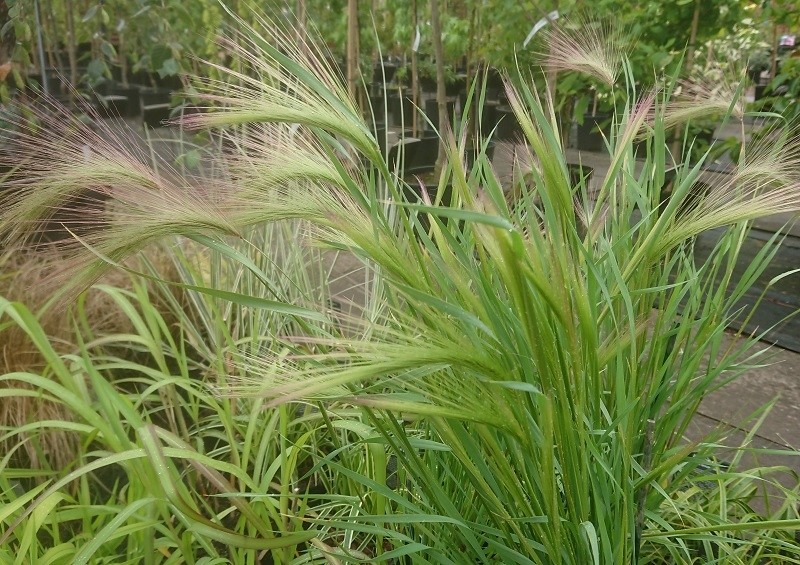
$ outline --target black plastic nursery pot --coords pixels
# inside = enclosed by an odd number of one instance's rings
[[[132,108],[128,98],[124,95],[112,94],[104,95],[100,94],[96,94],[97,107],[101,116],[109,118],[118,118],[130,116],[131,114],[136,115],[136,109]]]
[[[134,117],[139,115],[140,109],[140,98],[138,86],[124,86],[113,81],[104,81],[97,86],[93,93],[93,98],[100,114],[106,117]]]
[[[446,95],[450,97],[459,97],[462,93],[466,94],[466,74],[459,74],[450,82],[446,83],[445,89],[446,91]]]
[[[499,104],[497,101],[487,101],[480,110],[480,126],[484,135],[489,135],[498,124],[499,120],[498,108]]]
[[[414,107],[411,97],[407,95],[404,93],[392,93],[387,96],[387,101],[389,112],[389,124],[395,126],[408,126],[412,123]]]
[[[424,106],[425,114],[434,127],[438,129],[439,121],[439,113],[437,99],[427,99]],[[446,100],[446,109],[448,117],[451,121],[455,113],[456,103],[455,100]],[[430,129],[430,125],[426,122],[424,125],[426,131]]]
[[[424,204],[423,192],[427,194],[431,204],[435,203],[439,198],[439,205],[445,207],[449,205],[452,200],[452,184],[447,184],[440,190],[439,184],[426,184],[414,178],[414,182],[404,187],[404,196],[407,201],[413,204]],[[419,212],[418,217],[421,229],[426,232],[429,231],[431,224],[431,218],[429,214],[425,212]],[[440,216],[441,222],[447,226],[448,218],[444,216]]]
[[[184,85],[183,84],[180,77],[176,75],[171,75],[162,77],[156,74],[155,79],[155,87],[161,89],[171,90],[173,91],[182,89]]]
[[[418,80],[419,80],[419,85],[422,92],[430,94],[435,94],[437,91],[437,82],[435,78],[426,76],[420,76]]]
[[[464,157],[465,159],[465,164],[468,170],[472,168],[482,148],[482,145],[468,145],[465,151]],[[486,156],[490,162],[492,161],[496,145],[495,141],[489,141],[486,147]]]
[[[428,183],[415,179],[415,181],[404,187],[404,197],[410,202],[415,203],[424,202],[423,191],[427,194],[432,204],[440,195],[439,185],[435,183]],[[447,205],[452,201],[452,184],[448,183],[444,187],[443,191],[441,195],[440,204]]]
[[[438,137],[424,137],[420,139],[406,139],[389,149],[388,158],[390,168],[400,167],[400,175],[407,178],[412,178],[416,175],[422,175],[433,171],[438,153],[438,147],[439,141]]]
[[[144,125],[151,128],[161,127],[170,116],[171,108],[172,90],[157,88],[144,88],[139,91],[140,101],[140,108]]]
[[[372,112],[372,116],[376,123],[385,125],[387,121],[386,113],[388,112],[388,106],[385,92],[376,92],[369,96],[369,104]],[[368,118],[370,117],[368,113]]]
[[[124,86],[122,85],[115,85],[111,91],[111,95],[124,97],[126,101],[126,110],[125,117],[134,117],[139,115],[141,103],[140,100],[140,87],[135,85]]]
[[[41,73],[30,73],[26,75],[26,83],[24,89],[36,95],[43,93],[44,87],[44,77],[47,79],[49,95],[56,97],[63,95],[69,97],[70,88],[69,79],[71,72],[69,68],[47,68],[44,75]],[[79,70],[79,76],[85,71]]]
[[[504,86],[502,75],[500,71],[494,68],[489,68],[486,75],[486,84],[485,99],[498,101],[502,92],[503,92]]]
[[[396,74],[397,68],[396,64],[388,62],[374,64],[372,81],[374,85],[388,84],[388,83],[392,82]]]
[[[515,141],[523,138],[523,134],[522,129],[511,107],[507,105],[498,105],[495,110],[496,129],[495,139],[503,141]]]
[[[577,125],[577,146],[578,150],[593,152],[602,152],[605,147],[605,140],[610,134],[610,122],[611,116],[607,114],[584,115],[583,122]]]

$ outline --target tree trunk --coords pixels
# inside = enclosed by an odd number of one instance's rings
[[[473,71],[475,43],[477,32],[478,5],[475,3],[472,8],[469,18],[468,45],[465,64],[466,77],[465,81],[467,92],[471,89],[474,75]],[[477,108],[477,100],[473,100],[471,109],[473,116],[477,117],[477,112],[473,111]],[[469,125],[470,131],[474,131],[476,127],[474,120],[470,120]],[[462,116],[467,108],[461,108]],[[474,95],[480,94],[477,91]]]
[[[437,84],[437,92],[436,96],[439,119],[438,125],[440,137],[438,153],[435,169],[435,174],[438,176],[441,171],[444,164],[445,156],[444,136],[448,126],[449,118],[447,114],[444,62],[443,46],[442,42],[438,0],[431,0],[431,22],[435,56]]]
[[[77,52],[76,54],[77,45],[75,35],[74,8],[72,0],[66,0],[65,5],[67,33],[67,50],[70,72],[70,84],[74,89],[78,79],[77,62]],[[72,99],[73,94],[71,89],[70,96]]]
[[[691,69],[694,62],[695,54],[695,46],[699,25],[699,18],[700,14],[701,0],[695,0],[693,17],[690,27],[690,32],[686,59],[684,60],[683,69],[688,69],[691,73]],[[681,128],[676,128],[673,138],[671,149],[673,155],[679,155],[681,144]]]
[[[61,38],[61,34],[57,24],[56,19],[53,13],[52,2],[50,1],[39,7],[42,13],[42,24],[45,30],[45,47],[48,54],[49,66],[60,69],[64,67],[57,38]]]
[[[0,65],[7,63],[11,60],[15,43],[14,29],[12,25],[4,37],[0,38]],[[8,8],[6,0],[0,0],[0,27],[4,26],[9,21]]]
[[[693,17],[690,29],[690,34],[688,47],[688,51],[684,67],[690,71],[694,62],[695,56],[695,46],[699,25],[700,10],[701,6],[700,0],[695,0],[695,4]]]
[[[120,76],[122,85],[126,88],[129,86],[128,77],[128,59],[126,49],[127,48],[125,42],[124,35],[121,31],[118,36],[118,47],[117,56],[120,66]]]
[[[770,62],[770,79],[774,79],[777,74],[777,62],[778,58],[779,36],[779,26],[777,23],[773,23],[772,36],[772,48]],[[774,15],[775,7],[775,0],[772,0],[771,5],[772,10],[771,11]]]
[[[38,0],[34,0],[33,8],[36,27],[36,37],[38,57],[38,65],[42,80],[41,85],[43,93],[47,96],[50,94],[47,73],[43,37],[42,19]]]
[[[358,13],[358,0],[348,0],[348,22],[347,45],[347,75],[348,93],[353,100],[358,103],[359,40]]]
[[[412,47],[411,58],[411,89],[413,106],[412,113],[412,137],[417,137],[419,129],[419,120],[417,108],[420,106],[419,91],[418,62],[417,53]],[[412,35],[416,41],[416,32],[418,24],[418,7],[417,0],[413,0],[412,7]],[[403,95],[401,91],[400,95]]]

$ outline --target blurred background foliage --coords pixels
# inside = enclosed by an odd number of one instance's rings
[[[637,40],[632,62],[648,69],[662,69],[676,62],[674,58],[688,46],[701,50],[714,41],[740,46],[739,52],[725,54],[744,64],[758,47],[776,48],[774,36],[790,31],[798,22],[800,10],[789,0],[765,0],[761,3],[742,0],[669,0],[665,1],[601,0],[590,3],[580,0],[506,2],[499,0],[448,0],[442,3],[442,37],[447,64],[456,68],[472,63],[506,68],[516,61],[528,65],[541,44],[522,45],[535,23],[555,9],[563,16],[589,12],[592,19],[610,19]],[[189,53],[200,59],[218,60],[225,55],[217,40],[226,26],[237,25],[219,3],[200,0],[4,0],[0,5],[2,32],[0,63],[13,62],[18,80],[37,66],[37,29],[41,28],[47,66],[67,68],[70,50],[76,50],[78,67],[89,75],[111,74],[117,66],[163,75],[202,70]],[[384,55],[407,61],[419,26],[419,53],[432,56],[432,34],[429,2],[422,0],[357,0],[361,53],[371,64],[380,49]],[[260,4],[274,19],[294,22],[312,20],[334,57],[341,58],[346,54],[348,0],[296,0],[287,2],[272,0]],[[736,38],[741,35],[756,36],[758,42],[743,44]],[[233,13],[239,13],[239,0],[226,2]],[[38,25],[34,7],[38,5],[40,14]]]

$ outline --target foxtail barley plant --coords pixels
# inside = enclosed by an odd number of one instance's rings
[[[127,148],[68,118],[41,114],[41,130],[22,135],[16,154],[25,163],[11,180],[0,218],[7,243],[25,242],[51,211],[71,197],[80,197],[86,231],[61,245],[71,290],[80,290],[104,271],[154,242],[185,238],[228,268],[198,267],[178,252],[183,287],[195,296],[172,338],[153,307],[139,329],[155,358],[163,340],[171,356],[142,371],[148,407],[143,416],[98,377],[91,381],[107,395],[79,414],[81,427],[107,439],[102,452],[87,453],[77,469],[20,497],[0,516],[6,529],[0,545],[31,546],[24,534],[41,514],[52,516],[69,482],[83,480],[94,469],[119,462],[126,471],[125,513],[103,525],[104,539],[117,539],[124,527],[138,532],[134,542],[152,550],[152,531],[163,558],[223,554],[222,543],[242,562],[254,562],[256,551],[270,551],[275,562],[568,563],[798,562],[798,486],[778,482],[779,468],[747,469],[738,456],[722,465],[717,457],[722,431],[698,441],[685,438],[701,400],[763,358],[750,335],[727,340],[725,330],[744,294],[773,257],[781,237],[776,235],[736,281],[732,274],[753,218],[800,210],[797,152],[785,132],[743,147],[734,174],[702,196],[692,193],[702,168],[668,152],[673,128],[715,110],[728,120],[743,114],[740,87],[723,103],[719,91],[665,77],[651,91],[637,92],[630,67],[615,44],[579,41],[565,25],[552,32],[553,55],[545,63],[551,69],[583,72],[622,91],[607,143],[609,171],[591,182],[572,182],[553,106],[544,89],[522,71],[506,80],[506,94],[523,133],[518,145],[529,171],[505,187],[484,152],[467,168],[468,123],[440,132],[448,159],[437,185],[452,185],[451,195],[408,200],[409,182],[387,165],[357,106],[319,48],[263,18],[231,39],[242,64],[234,70],[214,65],[231,80],[199,80],[197,86],[208,107],[182,120],[185,128],[218,128],[236,141],[224,160],[225,174],[211,182],[153,170]],[[355,257],[365,265],[363,309],[357,316],[336,316],[323,292],[296,292],[318,267],[310,262],[268,272],[248,252],[293,242],[259,230],[278,222],[299,222],[296,242]],[[694,256],[694,239],[712,229],[721,234],[708,259]],[[160,415],[155,393],[168,382],[180,384]],[[54,355],[53,373],[71,388],[69,365]],[[92,411],[99,401],[120,423],[120,433]],[[92,375],[103,361],[87,352],[75,360]],[[772,488],[768,515],[754,508],[767,487]],[[219,430],[213,442],[196,427],[201,421]],[[484,95],[478,84],[470,95],[480,114]],[[104,555],[132,555],[108,542]],[[325,488],[313,495],[304,491],[316,478]],[[178,408],[184,396],[190,397],[188,414]]]

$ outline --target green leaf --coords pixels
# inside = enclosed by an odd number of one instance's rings
[[[115,60],[117,57],[117,53],[115,47],[111,43],[107,41],[103,41],[101,44],[101,51],[105,57],[109,60]]]
[[[170,58],[165,60],[157,72],[161,78],[177,75],[181,71],[180,66],[174,58]]]
[[[18,21],[14,21],[14,29],[15,35],[18,41],[30,42],[32,37],[30,25],[26,22]]]
[[[159,502],[158,499],[146,497],[134,501],[127,505],[119,512],[100,531],[95,533],[89,542],[80,551],[75,557],[73,563],[77,565],[82,565],[88,563],[92,557],[117,531],[124,523],[141,509],[149,505]]]
[[[499,386],[503,388],[536,394],[541,394],[541,390],[532,384],[530,383],[518,381],[498,381],[489,381],[488,384]]]
[[[195,149],[193,149],[184,153],[183,153],[176,158],[176,164],[185,166],[190,169],[197,169],[200,163],[201,159],[201,155],[199,151]]]
[[[9,31],[13,28],[15,23],[13,19],[8,19],[10,20],[6,21],[0,30],[0,38],[5,38]]]
[[[101,78],[105,75],[108,68],[106,62],[102,59],[93,59],[87,66],[87,74],[91,79],[96,80]]]
[[[96,5],[93,5],[87,10],[82,19],[83,23],[87,22],[93,18],[96,14],[99,8],[99,4],[94,4]]]
[[[444,206],[428,205],[398,202],[397,206],[408,208],[415,211],[424,212],[435,216],[451,218],[467,222],[471,222],[484,224],[506,230],[513,230],[514,226],[507,220],[499,216],[478,212]]]

